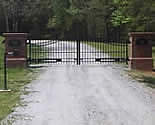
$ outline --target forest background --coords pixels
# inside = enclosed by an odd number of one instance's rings
[[[77,39],[77,31],[78,33],[78,39],[102,39],[110,41],[111,40],[119,41],[121,40],[128,39],[128,32],[136,32],[134,31],[147,32],[147,31],[151,32],[155,31],[155,0],[21,0],[0,0],[0,35],[5,32],[26,32],[31,34],[31,37],[39,39],[39,38],[50,39],[59,39],[63,38],[68,39]]]

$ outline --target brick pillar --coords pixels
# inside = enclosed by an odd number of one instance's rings
[[[27,59],[26,61],[27,55],[27,47],[26,43],[27,39],[27,33],[5,33],[2,35],[4,35],[6,39],[5,40],[6,55],[7,67],[13,68],[16,67],[26,67],[27,65]]]
[[[152,39],[154,35],[155,37],[155,33],[153,32],[131,32],[133,33],[129,33],[130,42],[129,49],[129,67],[130,69],[134,69],[148,71],[152,71],[153,67],[152,50]]]

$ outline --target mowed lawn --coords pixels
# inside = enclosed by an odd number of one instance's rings
[[[152,53],[153,59],[154,61],[153,60],[154,64],[154,69],[155,67],[155,46],[153,46],[152,49]]]
[[[48,48],[46,46],[42,46],[36,43],[34,44],[35,43],[31,43],[31,48],[30,45],[27,45],[27,49],[29,50],[30,49],[32,50],[27,52],[29,53],[26,54],[28,54],[28,58],[31,59],[31,64],[35,64],[40,63],[39,58],[40,60],[43,59],[47,58],[49,53],[48,52]]]
[[[4,38],[0,36],[0,89],[2,89],[4,85],[3,86],[4,80],[4,67],[3,69],[4,65],[4,43],[1,42],[5,39]]]
[[[15,68],[11,68],[13,69],[7,69],[8,75],[7,73],[8,87],[11,91],[12,92],[0,92],[0,121],[5,118],[8,114],[14,111],[14,107],[15,107],[19,104],[20,100],[20,97],[21,93],[27,94],[25,93],[27,92],[21,91],[21,88],[25,86],[26,84],[30,83],[30,82],[34,77],[35,71],[31,69]],[[1,42],[5,39],[2,37],[0,37],[0,89],[2,90],[4,87],[4,77],[3,79],[4,73],[3,66],[4,48],[4,44]]]

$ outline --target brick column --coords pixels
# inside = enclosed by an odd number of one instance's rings
[[[129,33],[130,42],[129,49],[129,67],[130,69],[134,69],[148,71],[152,71],[153,67],[152,50],[152,39],[154,35],[155,37],[155,33],[153,32],[131,32],[133,33]]]
[[[8,67],[12,68],[17,67],[26,67],[27,65],[27,59],[26,61],[27,55],[27,47],[26,43],[27,39],[27,33],[6,33],[2,34],[4,35],[6,39],[5,40],[5,46],[7,66]]]

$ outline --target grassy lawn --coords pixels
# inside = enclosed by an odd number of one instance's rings
[[[2,89],[4,81],[4,67],[3,69],[4,63],[4,44],[1,42],[5,39],[2,37],[0,37],[0,89]]]
[[[6,117],[9,113],[13,112],[14,108],[14,107],[18,105],[20,101],[20,95],[24,92],[20,90],[27,84],[30,83],[31,80],[34,79],[34,75],[36,71],[35,71],[31,69],[13,68],[15,69],[7,69],[8,75],[8,88],[11,89],[11,92],[0,92],[0,121]],[[4,38],[0,37],[0,64],[0,78],[3,78],[3,57],[4,48],[2,43],[1,42],[3,39]],[[3,89],[3,81],[4,80],[0,79],[0,89]]]
[[[154,68],[155,66],[155,47],[152,47],[152,54],[154,62]]]
[[[31,57],[32,59],[39,58],[45,58],[47,56],[48,50],[48,49],[44,47],[44,48],[39,45],[35,44],[31,44]],[[28,57],[30,57],[30,52],[29,50],[28,53]],[[30,47],[28,44],[27,48],[28,46],[28,51],[30,48]]]
[[[36,43],[37,44],[31,43],[31,49],[29,44],[27,45],[28,51],[27,55],[28,53],[28,58],[31,59],[31,64],[34,64],[41,63],[36,60],[40,59],[38,60],[47,58],[49,53],[47,52],[49,51],[47,47],[46,46],[42,46]]]
[[[134,70],[132,70],[127,73],[133,78],[140,82],[142,82],[146,84],[146,86],[150,87],[155,89],[155,72],[145,72]]]

